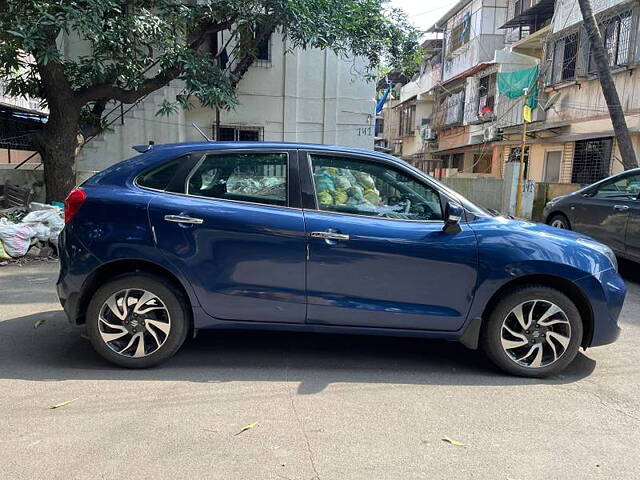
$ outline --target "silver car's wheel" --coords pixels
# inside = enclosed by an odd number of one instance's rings
[[[571,226],[568,218],[564,214],[558,213],[550,217],[547,222],[551,226],[556,228],[561,229],[571,230]]]
[[[171,329],[171,318],[168,309],[157,295],[149,291],[142,289],[133,288],[120,290],[109,296],[102,304],[98,318],[98,329],[100,336],[104,342],[113,352],[126,357],[141,358],[152,354],[162,347],[169,336]]]
[[[548,300],[537,299],[520,303],[507,314],[502,323],[501,332],[501,345],[508,357],[519,366],[530,368],[540,368],[549,366],[559,360],[566,351],[571,340],[571,326],[566,313],[556,304]]]

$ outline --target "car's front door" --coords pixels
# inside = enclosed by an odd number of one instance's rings
[[[634,201],[630,202],[630,206],[629,215],[625,237],[625,242],[626,248],[625,255],[635,261],[640,263],[640,193]]]
[[[301,160],[302,185],[305,207],[305,224],[309,246],[307,276],[308,311],[307,322],[316,324],[411,329],[456,330],[463,325],[474,291],[478,258],[475,235],[463,222],[461,232],[454,234],[443,233],[443,204],[439,192],[426,181],[397,165],[375,158],[308,152],[307,162]]]
[[[297,151],[269,151],[257,149],[252,151],[205,152],[185,179],[183,194],[158,193],[149,206],[149,214],[158,246],[168,259],[192,284],[204,310],[216,319],[295,323],[303,323],[305,319],[305,244],[303,214],[299,204],[299,184],[295,167],[297,160]]]
[[[625,234],[630,211],[640,190],[640,174],[636,172],[618,176],[595,187],[584,196],[577,198],[572,226],[574,230],[587,234],[611,247],[614,251],[623,254],[625,250]]]

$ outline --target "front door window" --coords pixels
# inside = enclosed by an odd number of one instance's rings
[[[311,161],[318,208],[327,211],[403,220],[436,221],[443,221],[442,208],[438,192],[426,184],[418,181],[399,170],[374,162],[339,156],[312,154]]]
[[[628,175],[616,180],[612,180],[605,183],[600,186],[594,195],[597,198],[628,200],[633,200],[637,198],[640,193],[640,174],[635,174],[633,175]]]

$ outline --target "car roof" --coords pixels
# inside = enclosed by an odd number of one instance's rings
[[[334,145],[293,142],[265,142],[261,141],[245,142],[226,142],[210,141],[208,142],[187,142],[163,144],[151,145],[146,152],[165,152],[169,150],[182,151],[241,149],[295,149],[314,150],[372,155],[388,159],[395,159],[395,157],[376,151],[353,147]]]
[[[168,159],[198,151],[233,150],[309,150],[313,151],[363,155],[384,160],[416,171],[416,168],[396,157],[377,151],[345,146],[307,143],[285,142],[224,142],[210,141],[208,142],[188,142],[165,144],[156,144],[148,146],[135,146],[135,150],[142,153],[115,164],[93,176],[84,184],[109,183],[107,184],[120,183],[128,177],[131,182],[133,177],[143,170]]]

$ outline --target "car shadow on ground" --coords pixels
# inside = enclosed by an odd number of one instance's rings
[[[619,258],[618,257],[619,271],[620,274],[626,282],[632,282],[640,285],[640,263],[635,262]]]
[[[591,374],[596,362],[581,353],[562,374],[545,379],[529,379],[510,376],[498,372],[481,353],[452,342],[405,338],[247,331],[203,331],[194,339],[188,341],[173,359],[161,366],[145,370],[131,370],[114,367],[103,360],[95,353],[87,339],[82,337],[82,331],[70,326],[61,309],[0,321],[0,378],[43,381],[82,380],[117,380],[205,382],[256,381],[274,382],[299,381],[298,394],[318,393],[333,383],[377,383],[429,385],[480,385],[501,386],[572,383]]]

